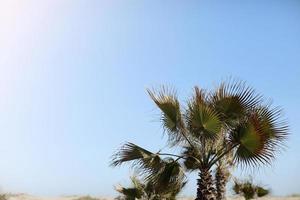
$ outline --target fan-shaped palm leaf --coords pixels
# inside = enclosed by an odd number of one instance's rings
[[[220,116],[220,119],[224,122],[230,127],[234,126],[240,122],[240,121],[247,112],[249,110],[258,105],[262,100],[261,95],[257,94],[253,88],[246,86],[244,82],[223,82],[214,93],[211,94],[211,102],[213,106]]]
[[[183,169],[179,163],[171,158],[168,158],[164,160],[164,164],[162,168],[156,173],[150,174],[146,178],[146,180],[154,184],[155,188],[156,191],[163,192],[171,192],[175,189],[178,188],[176,189],[182,188],[182,184],[183,184],[185,179],[185,175]]]
[[[163,87],[160,92],[155,92],[148,89],[147,91],[151,98],[159,108],[161,110],[162,114],[161,120],[162,120],[164,130],[168,133],[169,139],[169,140],[172,144],[176,144],[184,139],[182,133],[184,129],[184,123],[183,121],[179,102],[176,96],[176,93]]]
[[[278,110],[269,110],[267,106],[263,108],[255,109],[253,111],[247,119],[246,122],[240,125],[233,131],[231,136],[233,143],[238,144],[236,152],[235,157],[238,161],[241,161],[245,164],[250,164],[257,165],[260,163],[270,163],[273,157],[277,146],[282,143],[285,139],[287,131],[287,126],[283,123],[277,123]]]
[[[121,194],[122,194],[125,200],[132,200],[141,199],[144,194],[144,190],[145,186],[137,177],[133,176],[129,178],[131,178],[132,186],[127,188],[120,186],[115,187],[116,191],[117,191]]]
[[[113,158],[111,164],[112,166],[116,166],[120,165],[125,162],[129,162],[131,161],[133,162],[133,166],[136,166],[140,171],[145,172],[153,173],[161,169],[162,165],[163,165],[162,160],[159,155],[151,152],[136,145],[132,143],[125,143],[127,144],[123,145],[117,153],[113,155]]]
[[[188,129],[192,135],[201,140],[202,139],[214,139],[218,137],[221,129],[222,125],[221,121],[220,121],[217,113],[207,105],[203,102],[197,100],[197,98],[194,98],[188,105],[188,107],[186,117]]]
[[[136,188],[126,188],[119,186],[121,187],[116,187],[116,191],[117,191],[124,196],[126,200],[135,200],[141,198],[141,194],[139,190]]]
[[[185,146],[183,150],[182,154],[184,157],[184,161],[183,163],[186,169],[190,171],[197,170],[198,170],[201,164],[199,161],[200,158],[201,160],[201,153],[197,150],[199,149],[195,149],[189,146]]]

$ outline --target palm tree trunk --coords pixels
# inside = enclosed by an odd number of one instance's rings
[[[194,200],[216,200],[216,190],[215,190],[211,173],[211,171],[207,169],[200,169],[199,175],[199,179],[197,179],[197,198]]]
[[[216,183],[216,190],[217,194],[216,196],[217,200],[225,200],[226,186],[227,183],[229,178],[229,174],[228,169],[220,167],[218,167],[216,171],[215,177]]]

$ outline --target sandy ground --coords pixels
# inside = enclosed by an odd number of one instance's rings
[[[8,200],[77,200],[81,197],[79,196],[71,196],[53,197],[44,197],[34,196],[26,194],[10,194],[12,195],[8,195]],[[267,197],[259,198],[259,200],[300,200],[300,196],[298,197]],[[99,200],[112,200],[115,198],[109,197],[94,197],[97,198]],[[231,198],[227,198],[227,200],[244,200],[243,198],[233,197]],[[193,198],[185,198],[181,197],[183,198],[178,198],[178,200],[193,200]]]

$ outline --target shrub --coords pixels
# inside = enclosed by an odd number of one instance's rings
[[[264,188],[260,186],[258,186],[252,183],[252,181],[246,180],[248,181],[240,182],[236,180],[234,182],[233,191],[237,194],[244,196],[245,199],[247,200],[252,199],[256,197],[261,197],[265,196],[269,194],[269,190]]]
[[[257,195],[258,197],[262,197],[268,195],[269,194],[269,190],[259,186],[257,188]]]
[[[241,190],[246,200],[251,199],[253,199],[255,195],[256,190],[255,186],[250,182],[248,181],[242,185]]]

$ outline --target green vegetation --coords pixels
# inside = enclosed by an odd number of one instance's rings
[[[225,186],[229,177],[229,168],[234,165],[255,166],[262,164],[270,164],[276,150],[281,147],[286,138],[288,127],[285,122],[281,120],[281,110],[273,107],[264,101],[263,97],[251,88],[240,82],[230,82],[228,83],[222,83],[214,90],[208,91],[195,87],[192,97],[186,100],[187,104],[181,104],[179,101],[175,91],[164,88],[158,91],[148,90],[149,95],[161,112],[161,120],[164,131],[168,137],[168,144],[170,148],[182,149],[179,154],[157,151],[159,152],[151,152],[133,143],[127,143],[121,147],[113,157],[111,165],[116,166],[129,162],[134,165],[145,182],[149,182],[157,188],[180,188],[181,183],[185,181],[185,172],[190,171],[196,171],[199,175],[197,182],[197,196],[196,200],[212,200],[224,198],[225,190]],[[212,169],[216,169],[214,181]]]
[[[249,180],[242,182],[240,182],[236,180],[234,182],[233,190],[235,193],[236,194],[242,195],[246,200],[252,199],[256,197],[261,197],[265,196],[269,194],[269,190],[264,188],[260,186],[258,186],[252,183],[253,182]]]
[[[123,200],[134,200],[138,199],[143,200],[175,200],[176,197],[182,188],[185,184],[185,182],[182,183],[179,188],[165,188],[167,187],[162,188],[158,188],[154,186],[151,182],[143,183],[138,179],[135,177],[131,177],[132,186],[127,188],[120,186],[115,189],[122,195],[118,197],[118,199]]]
[[[262,197],[267,195],[271,192],[269,190],[262,187],[261,186],[257,186],[256,188],[256,192],[258,197]]]

